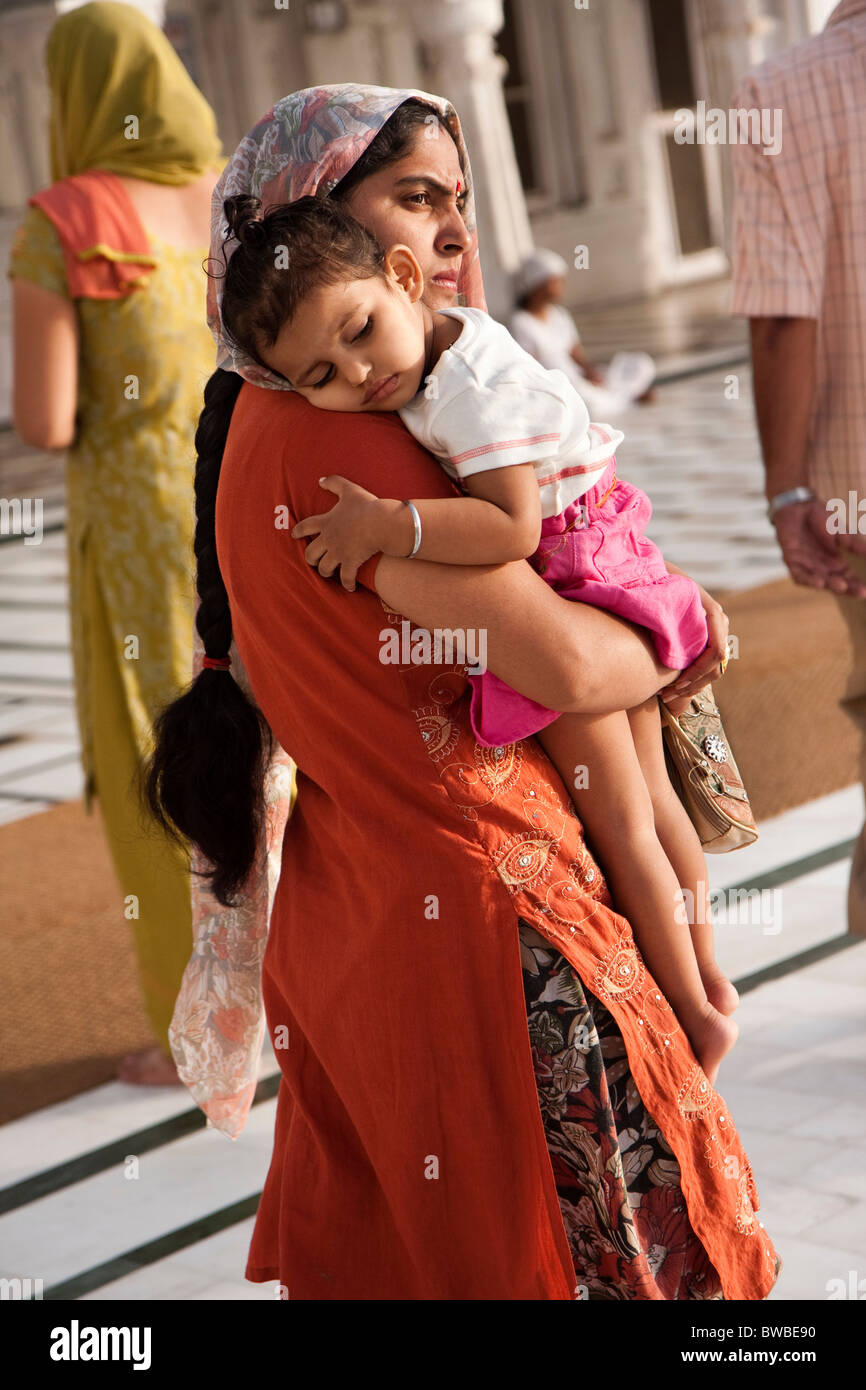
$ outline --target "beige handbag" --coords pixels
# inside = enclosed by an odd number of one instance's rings
[[[674,788],[692,820],[705,851],[711,853],[727,852],[752,843],[758,838],[758,831],[743,782],[726,738],[711,686],[707,685],[693,696],[688,707],[676,717],[659,696],[666,765]]]

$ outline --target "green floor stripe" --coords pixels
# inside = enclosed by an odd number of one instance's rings
[[[681,380],[717,373],[728,367],[742,365],[751,365],[751,354],[748,348],[743,349],[731,347],[730,356],[720,353],[717,360],[709,362],[698,361],[693,364],[686,363],[667,372],[662,366],[652,384],[658,387]]]
[[[255,1215],[261,1194],[259,1192],[231,1205],[92,1268],[44,1291],[43,1299],[47,1301],[67,1301],[77,1299],[125,1276],[139,1271],[154,1263]]]
[[[0,1215],[37,1200],[123,1163],[124,1158],[130,1153],[143,1154],[175,1141],[206,1127],[207,1121],[203,1112],[196,1107],[132,1134],[0,1190]],[[257,1105],[276,1096],[279,1087],[280,1073],[259,1080],[252,1105]]]
[[[836,954],[853,946],[864,943],[865,938],[847,932],[792,956],[771,964],[734,982],[735,986],[740,994],[747,993],[759,986],[805,968],[821,960]]]
[[[834,863],[852,856],[857,839],[846,840],[812,853],[768,871],[750,880],[731,885],[723,891],[733,891],[757,889],[762,892],[774,888]]]

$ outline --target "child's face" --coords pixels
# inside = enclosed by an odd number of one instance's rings
[[[425,318],[420,300],[424,283],[419,264],[407,246],[391,247],[385,258],[385,274],[317,288],[303,299],[291,320],[284,324],[275,345],[261,354],[269,367],[283,374],[298,392],[317,407],[331,411],[393,411],[408,403],[421,388],[425,358]]]

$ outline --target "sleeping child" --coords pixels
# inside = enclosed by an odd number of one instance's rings
[[[225,200],[230,231],[241,243],[228,263],[222,308],[224,327],[241,349],[281,376],[316,408],[340,411],[394,411],[461,489],[462,497],[401,500],[400,479],[394,478],[394,498],[378,498],[342,476],[319,481],[339,498],[330,510],[297,523],[291,536],[311,538],[305,559],[352,590],[358,567],[376,552],[454,565],[491,565],[524,558],[564,598],[596,605],[648,630],[661,664],[677,672],[688,667],[707,646],[708,634],[701,593],[693,580],[669,567],[644,532],[652,511],[648,496],[617,474],[615,455],[624,435],[612,426],[591,422],[581,397],[561,370],[547,370],[515,342],[504,327],[481,310],[460,306],[433,312],[424,304],[422,268],[405,244],[383,249],[361,224],[326,198],[308,197],[261,212],[259,200],[246,196]],[[646,964],[673,1007],[710,1082],[735,1041],[737,992],[715,961],[702,843],[666,772],[657,695],[639,707],[602,715],[563,714],[534,703],[485,670],[471,677],[471,726],[479,744],[496,747],[535,735],[562,776],[620,911],[627,916]],[[684,911],[683,892],[696,909],[692,923]]]

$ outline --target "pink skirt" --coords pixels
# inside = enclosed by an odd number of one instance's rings
[[[543,519],[539,548],[529,560],[535,570],[563,597],[601,607],[650,631],[660,663],[673,670],[686,669],[705,648],[708,638],[706,619],[697,585],[685,576],[668,574],[660,549],[643,534],[653,511],[649,497],[637,487],[617,477],[613,458],[599,482],[558,516]],[[505,745],[540,732],[560,715],[514,691],[490,671],[469,678],[472,686],[470,717],[475,739],[483,746]]]

